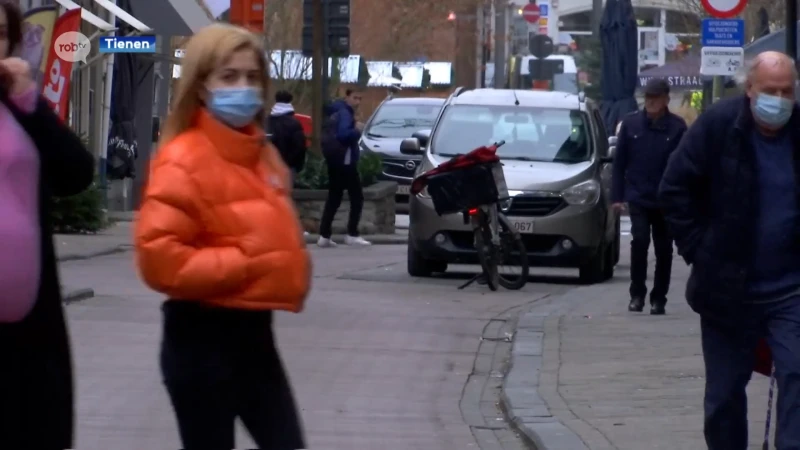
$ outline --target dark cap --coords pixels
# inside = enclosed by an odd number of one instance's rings
[[[660,96],[669,95],[670,91],[669,85],[667,81],[663,79],[657,78],[651,78],[646,84],[644,88],[644,96]]]

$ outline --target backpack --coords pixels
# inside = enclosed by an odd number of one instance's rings
[[[349,148],[340,142],[336,136],[336,132],[338,125],[339,114],[337,112],[327,117],[323,122],[322,126],[321,141],[322,153],[327,162],[342,163]]]

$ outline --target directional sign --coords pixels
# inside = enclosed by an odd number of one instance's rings
[[[743,47],[744,43],[744,20],[740,19],[703,19],[701,30],[701,46],[706,47]]]
[[[701,50],[701,61],[700,74],[711,76],[732,76],[743,66],[744,60],[744,52],[743,48],[727,47],[703,47]]]
[[[528,3],[530,4],[525,5],[522,10],[522,14],[524,18],[528,23],[532,24],[536,24],[541,16],[539,6],[533,3]]]
[[[710,15],[717,18],[731,18],[740,14],[746,6],[747,0],[701,0],[701,3],[706,12]]]

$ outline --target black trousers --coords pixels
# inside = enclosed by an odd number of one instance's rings
[[[656,259],[653,286],[650,296],[651,302],[655,300],[665,302],[670,283],[673,253],[672,239],[669,234],[664,216],[657,208],[644,208],[629,204],[629,210],[631,222],[631,265],[630,270],[631,278],[630,297],[645,297],[647,293],[646,285],[649,247],[652,238]]]
[[[0,449],[30,450],[60,450],[73,447],[73,427],[74,421],[73,398],[73,378],[68,336],[60,297],[55,287],[43,286],[40,296],[32,312],[21,323],[0,323]]]
[[[320,236],[324,238],[330,238],[332,234],[332,226],[335,215],[342,202],[344,191],[348,192],[350,203],[350,209],[347,227],[347,231],[350,236],[359,236],[358,228],[363,208],[364,198],[359,174],[355,165],[334,165],[328,164],[329,189],[320,224]]]
[[[235,418],[240,418],[260,449],[295,450],[305,448],[303,434],[292,392],[274,342],[271,312],[237,310],[209,307],[192,301],[170,300],[163,305],[164,327],[161,354],[161,367],[166,387],[174,408],[183,445],[186,450],[227,450],[235,448]]]

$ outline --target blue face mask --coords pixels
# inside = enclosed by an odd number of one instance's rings
[[[787,123],[792,115],[793,107],[793,102],[788,99],[766,94],[758,93],[753,106],[753,111],[756,118],[763,123],[772,127],[781,127]]]
[[[235,128],[241,128],[251,123],[258,112],[262,110],[263,106],[263,100],[259,89],[252,87],[236,87],[232,88],[218,88],[210,91],[210,98],[207,105],[211,113],[219,120]]]

